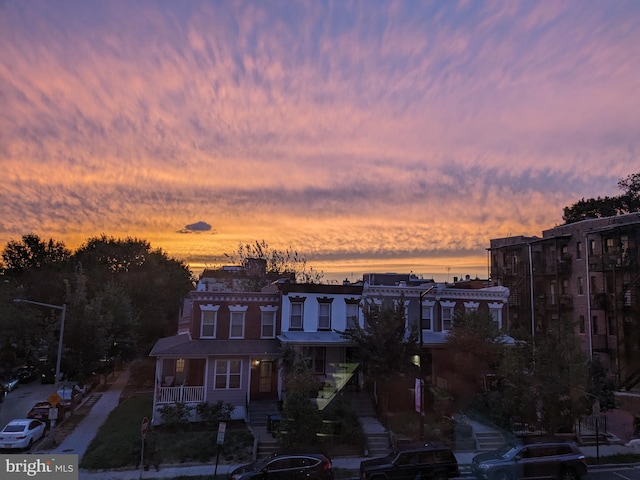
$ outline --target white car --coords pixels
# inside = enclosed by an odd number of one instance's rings
[[[44,436],[46,424],[39,420],[33,419],[13,419],[0,432],[0,448],[5,449],[28,449],[38,440]]]

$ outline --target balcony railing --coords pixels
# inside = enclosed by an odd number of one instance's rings
[[[158,387],[158,394],[156,400],[157,404],[172,403],[202,403],[205,399],[205,386],[176,386],[174,387]]]

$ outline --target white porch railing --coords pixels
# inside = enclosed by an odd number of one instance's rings
[[[156,404],[173,403],[200,403],[204,402],[205,396],[205,386],[177,386],[175,387],[159,387],[158,394],[156,400]]]

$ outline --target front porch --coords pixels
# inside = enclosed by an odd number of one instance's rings
[[[159,405],[163,404],[186,403],[192,403],[197,404],[205,402],[205,386],[195,386],[179,385],[181,386],[165,387],[159,386],[156,390],[156,404]]]

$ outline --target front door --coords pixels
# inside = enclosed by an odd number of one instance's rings
[[[271,393],[272,391],[273,364],[273,361],[266,361],[264,360],[260,362],[259,369],[259,387],[258,391],[262,394],[267,393]]]

